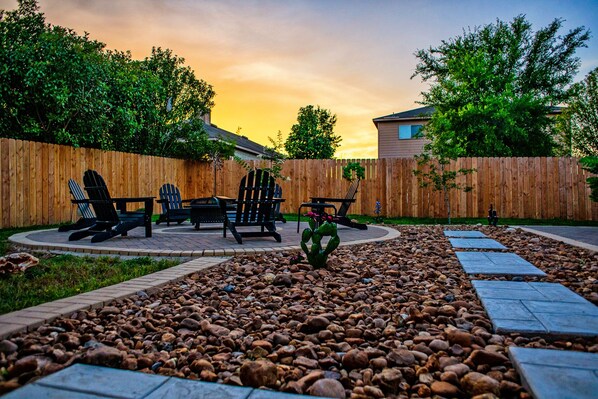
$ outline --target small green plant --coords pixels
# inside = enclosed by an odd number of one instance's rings
[[[352,162],[347,165],[348,166],[343,167],[343,178],[351,182],[355,179],[355,177],[361,180],[365,178],[365,168],[361,166],[359,162]],[[355,176],[354,177],[353,172],[355,172]]]
[[[319,214],[313,212],[309,212],[305,215],[309,217],[309,227],[303,230],[301,241],[301,247],[305,253],[309,264],[316,268],[322,268],[326,266],[328,255],[336,249],[340,243],[340,239],[337,233],[337,227],[336,223],[332,223],[332,217],[325,213]],[[322,247],[322,238],[326,236],[331,236],[325,248]],[[312,244],[308,250],[308,243],[311,239]]]

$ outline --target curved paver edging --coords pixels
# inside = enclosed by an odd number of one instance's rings
[[[264,246],[252,247],[250,240],[242,245],[234,243],[227,247],[192,250],[173,250],[165,248],[158,249],[110,246],[110,240],[105,241],[102,246],[88,245],[78,243],[71,245],[46,241],[33,240],[28,237],[33,234],[46,233],[55,233],[57,229],[46,229],[15,234],[8,238],[9,242],[33,249],[42,250],[50,250],[76,252],[94,254],[137,256],[191,257],[216,256],[229,256],[270,252],[275,251],[301,250],[297,240],[297,245],[286,245],[281,246],[274,242],[272,246]],[[384,230],[386,234],[380,237],[357,239],[342,241],[340,246],[354,245],[394,239],[400,236],[400,232],[393,228],[376,225],[371,228]],[[176,240],[179,233],[174,233],[172,238]],[[166,233],[157,231],[157,233],[166,237]],[[366,229],[362,235],[367,236]],[[164,242],[164,246],[169,245]]]
[[[576,240],[558,235],[535,229],[527,227],[519,226],[511,226],[514,228],[519,228],[527,232],[542,236],[568,244],[586,249],[596,252],[598,252],[598,246],[586,243]]]

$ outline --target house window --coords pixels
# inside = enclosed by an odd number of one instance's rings
[[[399,125],[399,129],[398,133],[399,135],[399,139],[406,139],[419,138],[420,136],[420,132],[423,126],[424,125]]]

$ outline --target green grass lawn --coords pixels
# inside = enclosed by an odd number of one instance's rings
[[[162,270],[174,266],[180,262],[169,260],[157,260],[146,257],[123,260],[116,257],[82,257],[71,255],[57,255],[44,259],[40,259],[40,264],[25,271],[25,273],[10,276],[4,279],[0,279],[0,314],[83,293]]]
[[[25,273],[0,279],[0,314],[6,313],[28,307],[94,290],[162,270],[180,264],[178,260],[158,260],[146,257],[124,260],[117,257],[83,257],[71,255],[51,255],[31,252],[40,259],[40,265],[29,269]],[[51,228],[56,226],[36,226],[27,228],[7,229],[0,229],[0,255],[5,255],[9,248],[8,237],[14,234],[27,231]]]
[[[499,225],[545,225],[566,226],[570,225],[585,226],[598,226],[598,221],[576,221],[556,219],[549,219],[545,220],[535,219],[517,219],[505,218],[499,220]],[[384,217],[383,220],[384,224],[391,225],[415,225],[420,224],[424,225],[437,224],[447,224],[447,218],[409,218],[405,217],[389,218]],[[474,225],[479,223],[483,225],[488,225],[488,220],[485,218],[452,218],[450,223],[456,225],[461,224],[470,225]],[[349,218],[354,219],[361,223],[374,223],[374,218],[369,216],[353,215],[349,215]],[[297,214],[285,214],[285,218],[289,221],[297,221]],[[304,216],[301,221],[307,220]]]

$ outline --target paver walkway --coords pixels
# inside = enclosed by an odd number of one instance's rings
[[[65,398],[74,399],[102,399],[106,398],[143,399],[181,398],[190,399],[286,399],[305,398],[305,396],[257,389],[183,379],[110,368],[78,364],[67,368],[29,384],[4,396],[5,399],[30,399],[34,398],[61,399]]]
[[[493,324],[496,333],[503,333],[516,332],[524,334],[547,334],[553,336],[598,336],[598,307],[572,291],[560,284],[539,282],[486,281],[474,280],[472,283]]]
[[[502,275],[525,276],[533,276],[542,277],[547,275],[545,273],[524,259],[517,255],[512,253],[486,252],[455,252],[456,256],[467,274]]]
[[[470,249],[507,249],[504,245],[492,239],[482,238],[448,238],[453,248]]]
[[[598,226],[520,226],[523,230],[572,245],[598,252]]]
[[[579,352],[509,347],[509,355],[513,364],[521,376],[523,384],[535,399],[595,399],[598,395],[598,354]]]
[[[479,231],[459,230],[445,230],[443,234],[447,237],[469,238],[487,238],[487,236],[483,233]]]
[[[197,231],[187,222],[181,225],[168,227],[164,225],[154,226],[152,238],[144,238],[144,228],[140,227],[130,231],[127,237],[116,237],[100,243],[91,243],[89,238],[76,241],[68,241],[69,232],[62,233],[54,229],[34,231],[16,234],[10,237],[9,241],[32,249],[80,252],[84,253],[138,256],[152,256],[189,257],[233,255],[274,251],[299,250],[301,233],[296,233],[296,223],[277,223],[277,229],[282,237],[282,243],[277,243],[272,237],[246,238],[239,245],[229,231],[226,238],[222,237],[222,229],[209,229]],[[369,225],[367,230],[359,230],[339,225],[338,232],[342,245],[350,245],[382,240],[389,240],[399,236],[398,230],[389,227]],[[307,227],[307,223],[302,223],[302,228]]]

